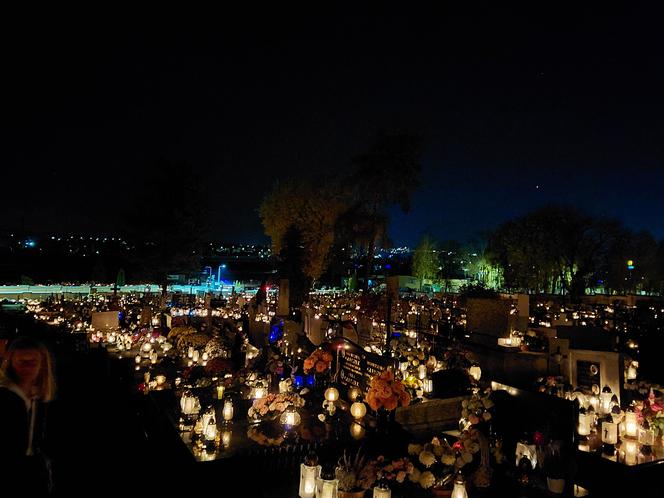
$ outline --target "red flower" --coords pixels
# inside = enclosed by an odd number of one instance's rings
[[[545,444],[545,439],[544,435],[540,432],[536,431],[533,436],[533,440],[536,445],[541,445]]]

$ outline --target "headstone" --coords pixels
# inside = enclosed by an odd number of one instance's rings
[[[569,369],[569,340],[551,337],[548,339],[549,351],[548,349],[549,357],[549,374],[554,375],[560,375],[567,376]],[[560,358],[560,363],[556,362]],[[556,356],[560,354],[559,358]]]
[[[516,296],[517,306],[517,317],[515,327],[516,330],[522,331],[522,332],[526,330],[529,324],[529,294],[519,294]]]
[[[620,354],[616,352],[610,352],[586,350],[570,349],[569,353],[570,357],[570,364],[569,377],[573,386],[584,387],[589,388],[588,384],[597,384],[601,390],[607,384],[613,392],[620,396],[622,384],[620,379],[621,375],[621,370],[620,365],[621,361]]]
[[[390,357],[377,355],[366,351],[357,344],[344,339],[344,346],[341,350],[339,360],[339,374],[338,381],[343,385],[347,387],[358,387],[365,392],[368,388],[371,378],[382,372],[389,367],[394,367],[394,359]]]
[[[288,316],[290,311],[289,304],[289,279],[281,279],[279,287],[278,306],[277,314],[281,316]]]
[[[323,340],[324,336],[324,332],[322,329],[322,318],[316,318],[314,312],[311,310],[307,310],[304,316],[304,327],[305,333],[307,337],[313,344],[317,346],[321,344]]]
[[[352,321],[348,320],[343,322],[342,331],[343,337],[358,344],[358,339],[359,339],[357,330]]]
[[[358,320],[357,326],[358,340],[358,344],[363,347],[368,345],[371,342],[372,338],[373,321],[371,317],[361,316]]]
[[[510,319],[511,301],[505,299],[493,298],[467,298],[467,330],[473,332],[493,336],[497,338],[507,336],[510,332]]]
[[[105,312],[93,312],[92,315],[91,326],[96,330],[111,330],[119,328],[119,315],[117,311],[107,311]]]
[[[291,320],[285,320],[284,325],[284,336],[287,341],[292,345],[296,345],[298,342],[298,338],[303,332],[303,328],[302,324]]]
[[[140,325],[143,326],[148,326],[148,328],[151,324],[152,316],[152,311],[150,306],[143,306],[141,313]]]

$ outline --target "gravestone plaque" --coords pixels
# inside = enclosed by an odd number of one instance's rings
[[[341,384],[350,387],[359,387],[364,393],[368,388],[371,378],[382,372],[389,367],[394,368],[394,359],[390,357],[382,356],[372,353],[366,351],[357,344],[344,338],[343,342],[344,346],[339,355],[339,375],[338,379]]]
[[[577,360],[577,386],[589,390],[591,389],[593,384],[597,384],[601,389],[601,366],[599,362],[596,362],[584,360]]]

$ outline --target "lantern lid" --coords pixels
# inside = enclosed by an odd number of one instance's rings
[[[465,485],[465,480],[463,475],[460,470],[459,472],[458,470],[455,480],[455,484]]]
[[[305,456],[304,461],[304,465],[311,466],[317,466],[318,464],[318,458],[317,454],[313,451],[311,451]]]
[[[607,385],[605,385],[602,389],[602,393],[610,393],[612,392],[611,388]]]

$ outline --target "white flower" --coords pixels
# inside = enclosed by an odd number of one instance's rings
[[[431,487],[435,484],[435,477],[432,472],[428,471],[425,471],[425,472],[421,474],[419,481],[420,485],[425,489],[427,489]]]
[[[462,408],[467,408],[468,406],[468,400],[463,400],[462,403]]]
[[[488,412],[484,412],[482,416],[485,421],[489,421],[491,418],[491,414]]]
[[[419,454],[422,450],[422,446],[418,444],[409,444],[408,447],[408,454],[411,455],[415,455]]]
[[[472,462],[473,458],[471,453],[469,452],[463,452],[461,456],[461,457],[465,463],[469,463]]]
[[[434,454],[428,451],[422,451],[419,456],[419,461],[428,468],[436,462],[436,459]]]
[[[452,453],[446,453],[442,456],[441,460],[444,465],[449,465],[447,466],[454,465],[454,464],[456,460],[455,455]]]

